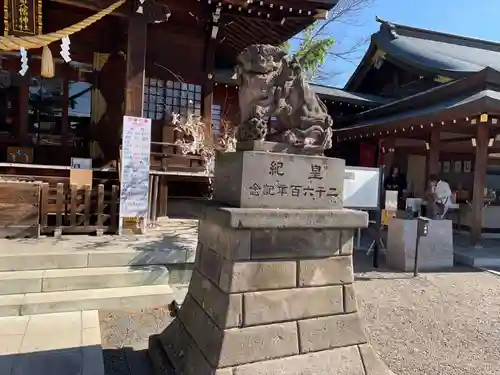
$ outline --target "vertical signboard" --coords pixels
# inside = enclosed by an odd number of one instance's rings
[[[140,220],[142,219],[143,225],[148,213],[149,178],[151,133],[151,120],[147,118],[124,116],[123,127],[121,170],[120,209],[120,233],[121,233],[124,219],[133,218]]]
[[[42,33],[42,0],[4,0],[4,35],[21,36],[34,36]]]

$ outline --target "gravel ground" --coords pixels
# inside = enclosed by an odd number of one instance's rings
[[[355,257],[356,282],[355,286],[361,311],[366,325],[368,335],[375,350],[396,375],[500,375],[500,277],[491,273],[465,268],[456,268],[448,272],[422,274],[416,279],[409,274],[386,271],[383,267],[376,271],[370,267],[371,260],[359,253]],[[152,375],[147,349],[149,335],[163,331],[172,319],[166,308],[144,309],[135,313],[116,311],[100,311],[100,317],[106,375]]]
[[[148,339],[150,335],[162,332],[166,328],[173,318],[171,317],[167,307],[147,309],[134,313],[119,311],[100,311],[99,313],[105,371],[105,375],[152,375],[151,363],[147,354],[148,343]]]
[[[368,266],[369,261],[366,257],[358,255],[355,262],[357,270],[355,288],[370,340],[375,350],[396,375],[491,375],[500,374],[500,278],[490,273],[466,268],[456,268],[449,272],[421,274],[418,278],[412,278],[410,274],[389,272],[376,272]]]

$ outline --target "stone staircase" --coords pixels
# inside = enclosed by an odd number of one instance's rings
[[[101,237],[75,236],[62,239],[46,238],[18,241],[0,240],[0,316],[9,316],[89,310],[118,310],[135,311],[143,308],[165,306],[174,299],[181,301],[190,278],[196,243],[196,224],[192,223],[184,234],[176,238],[176,243],[172,244],[172,233],[164,230],[156,231],[149,235],[133,237]]]

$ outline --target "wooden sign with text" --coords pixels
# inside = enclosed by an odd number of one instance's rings
[[[42,0],[4,0],[4,35],[21,36],[34,36],[42,33]]]

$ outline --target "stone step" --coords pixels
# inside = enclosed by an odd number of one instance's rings
[[[142,266],[149,265],[159,265],[182,264],[194,262],[194,251],[182,250],[134,250],[128,249],[118,250],[114,250],[67,251],[21,252],[0,252],[0,271],[19,271],[36,270],[59,269],[94,267]]]
[[[176,286],[162,285],[151,285],[147,286],[140,286],[116,288],[95,289],[57,292],[50,292],[4,295],[0,297],[0,316],[10,316],[65,312],[85,310],[112,310],[137,311],[143,308],[148,308],[164,306],[168,305],[174,298],[178,298],[184,293],[175,293]]]
[[[164,266],[152,265],[154,266],[126,267],[107,267],[41,270],[0,272],[0,295],[64,291],[107,288],[113,288],[134,286],[155,285],[168,284],[170,280],[169,269]]]

